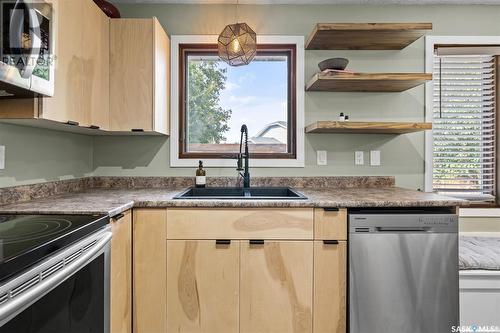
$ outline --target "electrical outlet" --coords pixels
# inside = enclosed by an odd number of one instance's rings
[[[5,168],[5,146],[0,146],[0,170],[6,169]]]
[[[364,165],[364,152],[362,151],[355,151],[355,165]]]
[[[317,165],[327,165],[327,151],[322,150],[318,150],[317,153]]]
[[[371,151],[370,152],[370,162],[371,166],[380,166],[381,164],[381,158],[380,151],[378,150],[373,150]]]

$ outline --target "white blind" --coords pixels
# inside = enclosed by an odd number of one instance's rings
[[[495,112],[495,60],[494,56],[435,56],[433,77],[434,83],[433,100],[433,190],[444,193],[473,200],[493,200],[495,193]]]

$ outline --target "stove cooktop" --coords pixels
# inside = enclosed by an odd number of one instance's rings
[[[14,214],[0,215],[0,282],[1,282],[13,276],[32,265],[80,239],[103,227],[109,223],[109,217],[102,215],[20,215]]]

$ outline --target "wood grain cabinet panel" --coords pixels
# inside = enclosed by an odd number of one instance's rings
[[[83,107],[85,116],[88,120],[89,125],[96,126],[103,130],[109,130],[109,34],[109,18],[97,6],[93,1],[83,1],[84,5],[83,12],[85,19],[83,23],[83,78]]]
[[[53,97],[47,98],[43,98],[43,102],[40,109],[40,118],[62,122],[74,121],[86,126],[90,121],[88,114],[84,112],[84,107],[85,103],[83,95],[83,73],[84,69],[83,48],[84,46],[82,42],[85,17],[82,15],[84,7],[84,1],[77,1],[59,0],[54,2],[54,15],[56,16],[55,29],[56,38],[55,47],[55,80],[54,93]]]
[[[168,239],[313,239],[313,210],[308,208],[303,209],[287,208],[281,208],[239,209],[235,208],[225,209],[202,209],[176,208],[167,210],[168,220]]]
[[[247,242],[242,241],[241,248],[240,314],[240,333],[289,333],[312,332],[313,254],[313,242],[307,241],[276,241],[266,242],[262,245],[251,245]]]
[[[133,331],[137,333],[162,332],[166,332],[166,257],[167,253],[166,248],[166,209],[134,209],[133,220]]]
[[[111,242],[111,257],[110,290],[110,331],[113,333],[128,333],[132,331],[132,236],[132,214],[129,210],[120,218],[111,218],[111,225],[113,236]]]
[[[343,208],[339,208],[338,210],[334,210],[319,208],[314,208],[314,238],[322,240],[347,240],[347,209]]]
[[[156,18],[151,19],[112,19],[110,25],[110,126],[112,131],[121,131],[142,130],[146,132],[155,132],[163,134],[169,134],[168,113],[169,79],[169,40],[167,35]]]
[[[240,245],[238,240],[226,245],[217,245],[215,240],[204,240],[200,241],[192,240],[167,240],[167,332],[202,332],[206,333],[239,332],[239,267]]]
[[[314,241],[314,333],[346,333],[346,317],[347,313],[346,302],[346,298],[347,288],[346,284],[347,270],[347,245],[345,241],[341,241],[337,244],[324,244],[323,241]]]

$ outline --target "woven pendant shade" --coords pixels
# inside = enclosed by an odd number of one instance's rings
[[[242,66],[250,63],[256,54],[256,33],[245,23],[237,23],[235,24],[227,25],[220,34],[218,40],[218,52],[221,59],[232,66]]]

